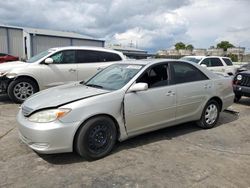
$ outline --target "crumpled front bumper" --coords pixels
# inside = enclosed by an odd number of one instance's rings
[[[2,76],[4,77],[0,77],[0,94],[6,94],[7,92],[7,90],[8,86],[12,79],[6,78],[8,77]]]

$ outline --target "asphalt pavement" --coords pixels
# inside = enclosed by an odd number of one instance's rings
[[[0,96],[0,187],[54,187],[90,187],[99,188],[122,187],[126,188],[169,187],[241,187],[246,188],[250,187],[250,98],[243,98],[238,104],[234,104],[228,111],[222,113],[218,124],[215,128],[206,130],[198,128],[194,123],[183,124],[139,136],[118,144],[110,155],[97,161],[89,162],[72,153],[45,155],[39,155],[30,149],[19,140],[16,118],[16,115],[19,109],[19,105],[13,103],[5,96]]]

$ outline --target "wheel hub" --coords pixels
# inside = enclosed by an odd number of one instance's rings
[[[216,121],[218,114],[218,110],[216,106],[217,105],[211,104],[207,107],[205,114],[205,120],[207,124],[212,124]]]
[[[21,88],[20,91],[20,93],[25,95],[26,93],[27,95],[27,88]]]
[[[34,93],[34,89],[32,85],[30,83],[26,82],[21,82],[16,85],[15,86],[13,92],[15,97],[20,100],[24,100],[30,96]]]
[[[89,148],[93,151],[98,152],[104,150],[107,145],[109,141],[110,130],[104,125],[97,125],[96,127],[91,130],[89,135],[88,142]]]

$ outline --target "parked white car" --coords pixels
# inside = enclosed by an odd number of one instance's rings
[[[97,72],[113,63],[125,60],[126,58],[123,54],[117,51],[95,47],[74,47],[62,47],[49,49],[31,58],[26,62],[17,61],[0,64],[0,94],[7,93],[10,98],[15,102],[20,103],[36,92],[53,86],[57,86],[63,84],[73,81],[81,80],[85,80],[92,76]]]
[[[228,57],[210,56],[185,56],[181,58],[181,59],[193,62],[205,67],[206,67],[210,70],[216,72],[220,72],[228,74],[230,76],[234,75],[236,71],[236,67],[233,64],[230,58]]]
[[[198,125],[203,128],[211,128],[215,126],[219,118],[220,112],[232,105],[234,97],[232,85],[232,80],[228,77],[221,77],[206,69],[196,64],[179,60],[144,60],[142,61],[130,61],[114,64],[108,67],[97,74],[86,82],[78,82],[49,89],[40,92],[32,96],[23,103],[17,117],[19,131],[21,140],[34,150],[40,153],[55,153],[76,151],[80,155],[88,159],[97,159],[103,157],[109,153],[112,149],[117,140],[122,141],[140,134],[186,122],[193,121],[197,121]]]

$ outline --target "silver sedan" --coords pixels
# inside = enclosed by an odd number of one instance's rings
[[[198,126],[205,128],[211,128],[215,126],[219,117],[219,113],[231,105],[234,97],[231,79],[219,76],[200,66],[186,61],[178,60],[146,60],[142,61],[130,61],[112,65],[98,73],[86,82],[79,82],[61,86],[42,91],[32,96],[23,103],[17,117],[19,125],[19,131],[21,140],[34,150],[44,154],[76,151],[79,155],[89,159],[98,159],[107,155],[112,149],[117,140],[122,141],[140,134],[186,122],[196,121]]]

